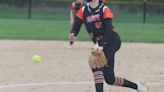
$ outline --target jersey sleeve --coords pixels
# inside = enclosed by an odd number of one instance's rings
[[[76,15],[79,19],[84,20],[83,12],[84,10],[84,6],[81,8],[80,9],[77,13]]]
[[[109,18],[112,19],[113,18],[113,14],[111,10],[108,8],[110,7],[104,6],[103,11],[103,19]]]
[[[83,22],[83,21],[76,16],[75,19],[75,21],[73,25],[72,29],[70,33],[74,33],[75,35],[76,36],[77,36],[80,30],[81,26]]]

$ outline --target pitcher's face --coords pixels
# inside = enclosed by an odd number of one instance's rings
[[[84,3],[84,0],[76,0],[77,3]]]

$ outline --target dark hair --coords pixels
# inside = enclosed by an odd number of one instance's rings
[[[91,0],[85,0],[88,2],[93,1]]]

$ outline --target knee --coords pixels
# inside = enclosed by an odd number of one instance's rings
[[[105,78],[106,83],[110,85],[113,85],[115,81],[115,78],[113,77],[109,77],[111,78]]]
[[[106,79],[105,78],[106,83],[110,85],[121,86],[124,84],[124,79],[120,77],[114,77]]]
[[[105,82],[110,85],[113,85],[115,81],[115,79],[114,70],[112,69],[114,69],[111,65],[109,69],[109,66],[108,68],[104,68],[104,72],[106,72],[104,74]]]

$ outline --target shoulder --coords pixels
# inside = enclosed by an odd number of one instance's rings
[[[113,18],[113,13],[109,7],[105,5],[103,8],[103,16],[104,20],[106,18]]]
[[[105,5],[103,7],[103,12],[107,11],[111,11],[109,7]]]
[[[71,5],[71,9],[74,9],[76,4],[76,2],[72,2]]]
[[[79,11],[78,11],[76,16],[82,20],[84,20],[84,16],[83,15],[85,8],[85,6],[84,6],[82,7],[81,7]]]
[[[77,2],[72,2],[72,4],[71,5],[75,7],[76,3]]]

